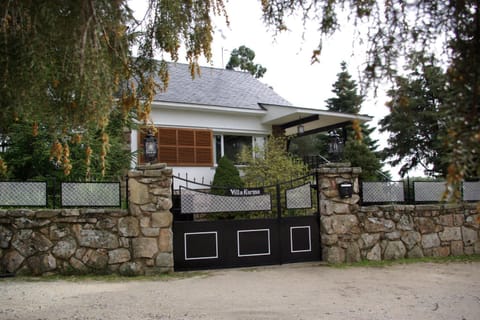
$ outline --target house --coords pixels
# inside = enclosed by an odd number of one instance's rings
[[[266,85],[248,73],[208,67],[201,67],[199,75],[192,79],[188,64],[171,63],[169,67],[170,78],[168,90],[156,95],[152,104],[151,118],[157,130],[158,152],[158,161],[167,163],[172,169],[175,175],[208,183],[213,180],[217,161],[224,155],[233,160],[243,146],[262,146],[270,134],[299,135],[299,125],[303,135],[330,130],[344,126],[356,119],[362,122],[371,120],[370,116],[337,113],[316,109],[303,108],[294,106]],[[131,146],[133,151],[143,148],[143,136],[137,131],[132,131]]]

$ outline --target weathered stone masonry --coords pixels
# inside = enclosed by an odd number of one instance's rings
[[[329,164],[318,169],[321,202],[321,238],[324,260],[331,263],[354,262],[362,260],[385,260],[431,256],[442,256],[470,254],[480,254],[480,215],[475,204],[462,203],[457,204],[419,205],[391,205],[362,207],[358,205],[360,199],[358,175],[361,171],[361,168],[352,168],[347,164]],[[342,182],[353,182],[353,197],[340,199],[337,185]]]
[[[37,275],[60,273],[66,274],[89,273],[115,273],[134,275],[160,273],[173,271],[172,225],[171,202],[171,169],[167,169],[164,164],[142,166],[129,173],[129,211],[117,209],[96,209],[30,210],[20,209],[0,210],[0,273],[32,274]]]

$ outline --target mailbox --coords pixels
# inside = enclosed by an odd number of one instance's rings
[[[353,193],[353,184],[349,182],[343,182],[338,185],[339,193],[340,198],[351,198]]]

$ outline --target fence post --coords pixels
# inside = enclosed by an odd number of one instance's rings
[[[57,208],[55,207],[56,197],[56,178],[54,175],[52,183],[53,185],[52,203],[52,205],[53,209]]]
[[[277,181],[276,188],[276,193],[277,211],[277,217],[279,221],[281,218],[282,213],[281,198],[280,184]]]

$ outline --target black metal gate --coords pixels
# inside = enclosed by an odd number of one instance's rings
[[[174,259],[175,270],[185,270],[266,265],[308,261],[317,261],[321,259],[318,194],[316,190],[317,182],[316,176],[311,175],[271,186],[249,189],[226,188],[221,190],[214,190],[209,186],[175,177],[175,184],[180,187],[173,191],[174,205],[172,211],[174,215],[173,233]]]

